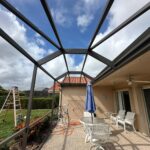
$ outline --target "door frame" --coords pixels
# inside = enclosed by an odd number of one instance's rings
[[[118,98],[118,92],[120,92],[127,91],[129,94],[129,98],[131,110],[132,111],[131,97],[130,90],[129,88],[125,88],[121,89],[116,90],[115,94],[116,92],[116,96],[117,100],[116,98],[117,104],[116,102],[117,106],[117,112],[118,110],[119,103]]]
[[[141,90],[142,90],[142,95],[144,103],[144,109],[145,107],[144,112],[146,117],[146,121],[148,126],[148,131],[149,133],[148,134],[150,135],[150,120],[148,114],[146,103],[145,96],[144,95],[144,91],[143,90],[146,89],[150,89],[150,85],[145,85],[147,86],[142,86]]]

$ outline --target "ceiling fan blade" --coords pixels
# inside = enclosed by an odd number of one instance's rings
[[[150,81],[142,81],[138,80],[134,80],[131,82],[142,83],[150,83]]]

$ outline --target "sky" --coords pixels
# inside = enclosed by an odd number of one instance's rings
[[[64,48],[87,48],[106,4],[106,0],[48,0],[48,5],[51,11],[52,16]],[[24,48],[34,59],[38,60],[58,50],[28,26],[11,13],[0,4],[0,28],[1,28]],[[33,68],[33,64],[23,56],[14,48],[8,43],[0,37],[0,85],[8,89],[12,86],[17,85],[21,90],[26,90],[30,88]],[[150,26],[149,17],[150,19],[150,10],[123,29],[106,41],[104,42],[94,49],[95,52],[111,60],[115,58],[128,46],[141,34]],[[149,0],[137,0],[128,0],[124,1],[120,0],[115,0],[106,19],[103,24],[94,42],[94,44],[105,36],[139,9],[149,2]],[[30,20],[54,41],[58,44],[58,42],[49,23],[41,4],[39,0],[9,0],[10,3]],[[62,55],[42,66],[55,77],[57,77],[67,71],[64,60]],[[106,65],[90,56],[88,56],[87,61],[85,65],[84,72],[94,77],[107,66]],[[69,70],[80,71],[82,67],[85,55],[66,55],[68,66],[69,64]],[[35,89],[40,89],[51,86],[54,81],[39,69],[38,70]]]

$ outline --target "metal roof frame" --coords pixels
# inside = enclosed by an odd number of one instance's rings
[[[70,79],[70,74],[76,74],[80,75],[80,82],[82,75],[85,79],[87,78],[91,79],[93,85],[97,80],[99,80],[105,78],[105,77],[129,62],[138,56],[147,51],[150,49],[150,28],[145,31],[142,35],[119,55],[116,59],[112,61],[97,53],[92,50],[110,37],[126,26],[140,16],[150,9],[150,2],[149,2],[143,7],[122,23],[98,42],[97,43],[93,45],[93,43],[106,18],[111,7],[114,1],[115,0],[108,0],[98,24],[98,25],[91,39],[91,41],[87,49],[83,48],[77,49],[72,48],[68,49],[65,49],[62,44],[58,33],[56,28],[49,8],[47,4],[46,0],[40,0],[51,26],[53,30],[59,45],[58,45],[47,35],[43,32],[35,25],[7,1],[5,0],[0,0],[0,4],[2,5],[20,19],[26,24],[39,34],[57,49],[57,51],[37,61],[29,54],[14,40],[2,29],[0,27],[0,36],[13,46],[17,50],[34,64],[33,74],[28,105],[28,108],[26,122],[25,126],[23,129],[4,140],[4,141],[0,142],[0,146],[5,144],[14,138],[21,134],[24,134],[23,147],[24,150],[26,147],[27,141],[27,137],[29,129],[30,118],[32,106],[31,104],[36,80],[37,69],[39,68],[44,72],[51,78],[56,82],[60,83],[59,80],[64,77],[68,76]],[[64,58],[67,71],[56,78],[54,77],[42,67],[42,65],[56,58],[62,54]],[[107,65],[95,78],[93,78],[88,74],[83,71],[87,58],[88,55]],[[67,63],[65,54],[84,54],[85,56],[84,62],[81,71],[70,71]],[[71,83],[67,84],[71,86]],[[54,88],[54,92],[55,94],[55,90]]]
[[[15,15],[30,27],[36,32],[39,34],[56,48],[58,49],[57,51],[51,54],[50,54],[43,58],[37,61],[30,55],[19,45],[1,29],[0,30],[0,35],[8,42],[31,61],[38,67],[54,80],[57,82],[59,82],[58,80],[62,78],[67,75],[68,77],[71,74],[77,74],[77,71],[70,71],[67,62],[65,54],[83,54],[86,56],[85,57],[81,71],[78,71],[78,74],[80,74],[80,78],[83,75],[93,80],[94,82],[100,74],[104,74],[102,73],[109,68],[113,69],[115,64],[114,61],[112,61],[101,55],[93,51],[93,49],[102,43],[110,37],[119,31],[137,18],[143,14],[150,9],[150,2],[148,3],[143,7],[126,20],[117,27],[94,45],[92,45],[107,16],[112,5],[114,1],[115,0],[108,0],[101,16],[97,27],[91,39],[91,41],[87,49],[83,48],[77,49],[72,48],[66,49],[63,46],[60,38],[58,33],[49,8],[47,3],[46,0],[40,0],[42,6],[46,14],[50,24],[53,30],[59,45],[58,45],[52,40],[50,38],[28,19],[13,6],[8,2],[5,0],[1,0],[0,3],[2,5]],[[54,77],[42,67],[42,65],[56,58],[61,55],[63,55],[67,72],[63,74],[56,78]],[[102,70],[95,78],[93,78],[88,74],[83,71],[86,63],[87,57],[88,55],[107,65],[107,67]],[[117,56],[120,57],[121,60],[121,56]]]

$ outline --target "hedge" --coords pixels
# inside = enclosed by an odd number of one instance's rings
[[[47,98],[43,97],[33,98],[32,103],[32,109],[51,109],[52,107],[52,100],[54,97],[54,106],[57,107],[59,103],[59,96],[57,95],[53,96],[55,97],[50,96],[52,97],[45,97]],[[20,97],[21,101],[21,105],[22,109],[27,109],[28,101],[28,97]],[[6,96],[0,96],[0,108],[1,108],[5,100]]]

